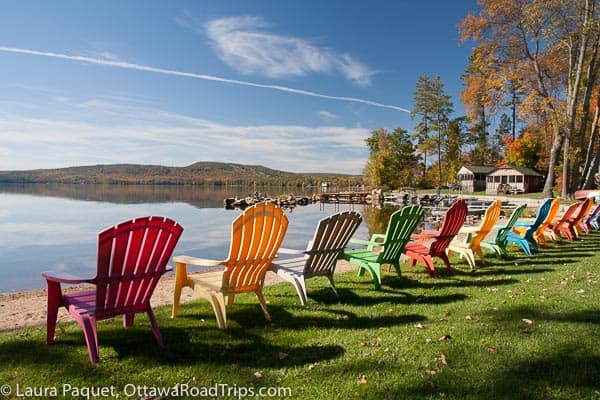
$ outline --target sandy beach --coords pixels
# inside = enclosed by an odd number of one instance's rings
[[[26,327],[44,326],[46,321],[46,290],[37,290],[35,291],[25,291],[6,294],[0,294],[0,332]],[[162,277],[153,295],[151,303],[154,307],[167,304],[172,304],[174,287],[174,275],[167,275]],[[265,281],[265,285],[270,285],[283,282],[278,276],[271,272],[268,272]],[[345,261],[339,261],[336,268],[336,273],[344,272],[356,268]],[[181,301],[185,302],[199,297],[190,290],[183,290]],[[72,321],[65,309],[61,307],[58,318],[60,322]],[[81,290],[81,287],[71,287],[64,291],[75,290]]]

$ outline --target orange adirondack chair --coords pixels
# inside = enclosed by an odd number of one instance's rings
[[[454,238],[465,221],[467,213],[467,203],[462,199],[458,199],[452,203],[445,213],[441,228],[437,231],[431,230],[426,230],[410,236],[417,241],[407,243],[403,252],[410,260],[410,266],[413,268],[417,261],[422,262],[432,278],[435,276],[435,269],[433,263],[433,257],[438,257],[443,260],[450,273],[452,270],[446,251],[447,247]],[[429,245],[424,244],[426,240],[431,241]]]
[[[98,241],[97,272],[94,278],[81,278],[61,272],[48,271],[41,274],[46,280],[48,289],[47,310],[47,344],[53,344],[58,310],[61,306],[65,307],[73,319],[79,323],[84,331],[90,362],[96,365],[99,361],[99,352],[96,322],[123,314],[123,326],[129,326],[133,324],[135,314],[144,312],[148,314],[158,344],[162,347],[164,343],[149,301],[161,276],[168,270],[167,263],[184,229],[174,221],[165,217],[151,216],[125,221],[100,233]],[[61,283],[70,284],[89,283],[95,285],[95,289],[65,294],[61,292]]]
[[[258,299],[266,319],[271,320],[262,291],[262,287],[265,275],[277,253],[282,242],[288,226],[288,220],[282,209],[271,203],[262,202],[248,208],[232,222],[230,249],[228,259],[221,261],[202,259],[186,256],[177,256],[173,258],[176,265],[176,278],[172,318],[177,317],[182,288],[187,287],[192,289],[202,297],[210,301],[214,311],[220,329],[227,329],[225,297],[229,305],[233,304],[235,295],[246,292],[254,292]],[[223,266],[223,270],[203,273],[193,276],[187,274],[187,265],[206,266],[212,267]]]
[[[485,259],[481,247],[481,243],[490,232],[498,220],[502,208],[502,204],[501,200],[495,200],[486,210],[479,227],[471,227],[465,226],[461,227],[458,233],[466,236],[464,241],[456,237],[449,244],[445,252],[449,255],[451,251],[457,252],[465,257],[472,271],[476,269],[474,253],[477,253],[481,261],[482,265],[485,265]]]

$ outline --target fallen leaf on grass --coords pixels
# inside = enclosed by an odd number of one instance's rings
[[[254,374],[255,377],[258,378],[262,378],[262,373],[260,371],[256,371]]]
[[[419,323],[418,323],[414,325],[416,326],[415,327],[418,329],[425,329],[425,326]]]
[[[315,367],[319,364],[317,363],[311,363],[308,367],[309,370],[311,370],[315,368],[317,368]]]
[[[279,352],[278,355],[279,360],[282,360],[288,357],[288,354],[283,352]]]
[[[447,360],[445,354],[442,353],[440,357],[440,362],[441,360],[442,364],[447,365]]]
[[[488,347],[487,350],[490,354],[497,354],[497,349],[494,347]]]
[[[524,318],[520,321],[526,322],[525,323],[530,325],[533,324],[533,321],[529,319]]]
[[[365,375],[361,375],[357,381],[355,382],[360,385],[365,384],[367,384],[367,379]]]
[[[447,334],[439,338],[439,341],[444,341],[449,340],[451,339],[451,335]]]

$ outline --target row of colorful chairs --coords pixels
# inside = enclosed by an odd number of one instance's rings
[[[366,272],[370,274],[377,289],[381,288],[381,269],[383,265],[393,266],[400,276],[400,259],[409,259],[411,268],[420,261],[432,277],[436,275],[432,257],[441,257],[448,269],[452,270],[448,255],[454,251],[465,257],[471,268],[475,269],[474,252],[479,255],[481,262],[485,264],[482,248],[486,248],[501,256],[506,255],[506,244],[516,242],[528,254],[545,244],[545,235],[556,241],[562,234],[571,240],[580,234],[579,230],[599,229],[600,205],[591,210],[591,199],[569,207],[561,216],[556,216],[560,199],[549,199],[543,203],[533,221],[518,221],[526,205],[517,207],[504,225],[495,226],[500,214],[501,203],[498,199],[490,205],[478,227],[463,227],[467,213],[466,201],[460,199],[453,202],[445,214],[439,230],[426,230],[414,233],[423,216],[423,209],[418,205],[407,206],[391,214],[385,234],[374,234],[368,241],[352,238],[363,218],[356,212],[347,210],[321,219],[305,251],[280,248],[288,226],[288,220],[284,212],[272,203],[259,203],[247,209],[232,222],[229,255],[225,260],[210,260],[182,255],[173,257],[176,267],[175,287],[172,317],[177,317],[182,289],[187,286],[211,302],[220,329],[227,329],[226,304],[232,304],[237,294],[251,292],[256,294],[266,319],[270,319],[262,289],[267,271],[271,271],[293,284],[303,305],[307,304],[305,279],[317,276],[327,277],[334,294],[338,296],[333,277],[336,261],[341,258],[357,266],[359,276]],[[52,271],[41,273],[47,283],[47,343],[53,343],[59,307],[65,307],[71,316],[83,329],[91,364],[98,364],[99,356],[96,321],[123,315],[123,326],[132,326],[135,313],[147,312],[157,341],[161,347],[164,343],[150,304],[150,299],[161,276],[172,269],[167,264],[184,229],[176,222],[166,217],[153,216],[133,219],[109,228],[99,234],[96,277],[87,279]],[[64,293],[60,284],[75,284],[89,283],[95,286],[92,290]],[[187,273],[189,266],[222,267],[218,270],[196,274]],[[493,240],[485,239],[493,229],[497,232]],[[459,240],[457,234],[465,234],[465,239]]]

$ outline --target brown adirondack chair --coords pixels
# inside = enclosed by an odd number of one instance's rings
[[[176,265],[176,278],[172,318],[176,317],[178,313],[182,287],[189,287],[202,297],[210,301],[214,311],[220,329],[227,329],[225,297],[229,305],[233,304],[235,295],[240,293],[254,292],[258,299],[266,319],[271,320],[262,291],[262,287],[265,275],[273,260],[283,240],[288,224],[288,220],[282,209],[272,203],[262,202],[248,208],[232,222],[231,239],[228,259],[222,261],[203,259],[187,256],[177,256],[173,258]],[[187,265],[215,267],[224,266],[223,270],[203,273],[192,276],[188,275]]]
[[[336,297],[339,298],[334,282],[333,276],[337,260],[363,219],[356,211],[345,211],[324,218],[319,221],[312,240],[308,242],[307,250],[297,250],[281,248],[277,254],[302,254],[302,257],[286,258],[279,258],[271,264],[270,270],[293,285],[297,292],[302,305],[307,306],[307,294],[305,280],[314,277],[322,276],[328,278],[331,287]]]
[[[99,363],[99,351],[96,322],[123,314],[123,326],[129,326],[133,324],[135,314],[144,312],[148,314],[158,344],[162,347],[164,343],[149,301],[161,276],[170,269],[167,264],[183,230],[175,221],[164,217],[152,216],[138,218],[123,222],[100,233],[98,241],[97,272],[95,278],[81,278],[66,273],[51,271],[43,272],[42,276],[46,279],[48,289],[47,310],[47,344],[53,343],[57,317],[59,307],[65,307],[73,319],[80,324],[84,332],[91,364]],[[61,283],[68,284],[89,283],[95,285],[95,289],[62,294]]]
[[[423,263],[430,276],[435,277],[435,270],[433,262],[433,257],[437,257],[442,258],[449,272],[453,271],[446,253],[446,249],[464,223],[467,215],[467,203],[462,199],[458,199],[452,203],[450,207],[446,210],[440,230],[425,230],[418,234],[414,234],[410,237],[416,240],[415,241],[407,243],[403,250],[404,255],[410,259],[410,266],[413,267],[419,261]]]

